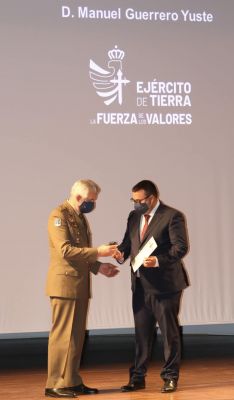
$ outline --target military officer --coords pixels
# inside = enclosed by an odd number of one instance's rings
[[[98,393],[97,389],[85,386],[79,373],[79,367],[85,332],[86,320],[90,291],[90,272],[95,274],[100,273],[108,277],[113,277],[119,272],[115,265],[108,263],[102,263],[98,261],[98,257],[114,256],[118,251],[116,245],[102,245],[98,247],[92,247],[91,240],[91,234],[87,219],[84,214],[91,212],[95,207],[100,189],[96,183],[90,180],[78,180],[72,187],[69,199],[52,211],[49,217],[48,227],[49,237],[50,263],[47,279],[46,293],[50,298],[52,314],[52,326],[49,338],[48,353],[48,377],[45,392],[45,396],[63,398],[76,397],[80,394],[93,394]]]

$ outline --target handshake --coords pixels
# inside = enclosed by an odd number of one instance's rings
[[[123,253],[120,252],[117,247],[117,243],[115,242],[111,242],[107,245],[102,245],[97,248],[98,253],[98,257],[107,257],[109,256],[114,258],[120,262],[123,258]],[[119,273],[119,271],[116,266],[110,263],[101,263],[99,270],[99,272],[107,277],[113,277]]]

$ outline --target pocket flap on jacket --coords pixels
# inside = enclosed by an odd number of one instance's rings
[[[60,271],[56,273],[56,275],[60,275],[71,276],[75,276],[75,277],[79,276],[79,275],[78,271],[71,271],[66,270],[64,271]]]

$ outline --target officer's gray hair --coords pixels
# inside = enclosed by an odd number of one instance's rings
[[[77,181],[73,184],[73,185],[71,189],[71,194],[72,196],[83,195],[87,195],[87,193],[94,193],[98,195],[100,193],[101,189],[94,181],[87,179],[88,180],[82,179]]]

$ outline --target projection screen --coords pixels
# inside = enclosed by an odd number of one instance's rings
[[[234,201],[233,166],[233,64],[234,2],[226,0],[134,0],[100,1],[84,0],[13,0],[1,2],[1,178],[1,229],[0,332],[48,332],[50,325],[49,301],[44,292],[48,264],[47,221],[50,211],[68,197],[71,185],[79,178],[91,178],[102,187],[95,211],[88,216],[92,229],[94,246],[114,240],[120,242],[124,234],[128,214],[132,208],[130,200],[132,186],[142,179],[152,179],[159,187],[161,200],[186,214],[190,241],[190,251],[184,260],[191,284],[184,294],[180,318],[183,325],[234,323],[233,293],[234,279],[232,262]],[[92,300],[90,304],[88,329],[128,328],[133,326],[131,306],[130,268],[128,260],[120,269],[120,273],[114,280],[100,276],[92,277]]]

